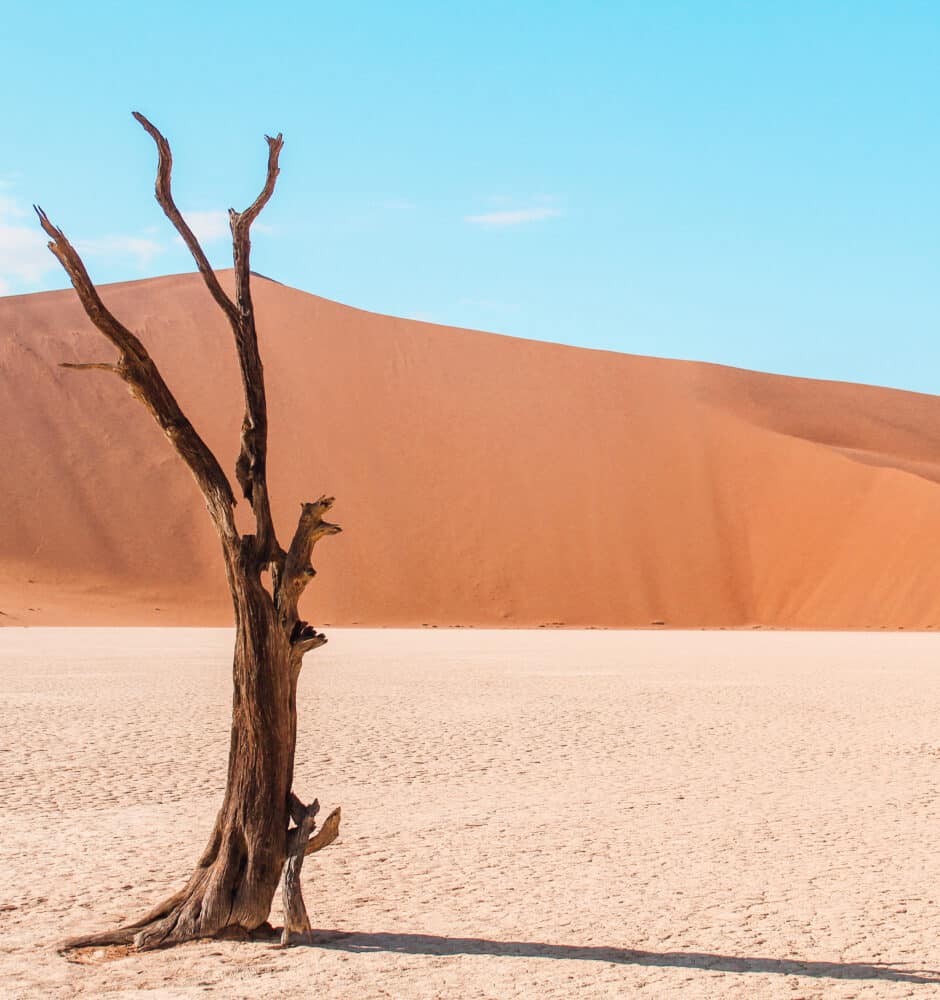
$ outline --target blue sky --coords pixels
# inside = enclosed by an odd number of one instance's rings
[[[213,264],[229,266],[223,209],[247,205],[262,182],[265,131],[285,133],[279,188],[254,239],[254,268],[290,285],[375,311],[547,340],[636,353],[707,360],[784,373],[869,382],[940,393],[940,2],[815,0],[439,3],[19,3],[5,11],[0,63],[4,113],[0,167],[0,292],[13,293],[65,286],[26,209],[35,200],[82,247],[94,278],[105,282],[192,269],[152,197],[155,149],[129,113],[141,109],[167,134],[174,148],[176,199],[203,235]]]

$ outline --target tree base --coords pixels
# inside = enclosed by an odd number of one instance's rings
[[[280,940],[283,946],[312,943],[310,927],[299,886],[301,865],[306,855],[321,850],[335,841],[339,833],[341,809],[335,808],[316,832],[309,835],[318,806],[305,807],[292,796],[293,803],[300,812],[302,824],[290,830],[293,849],[284,866],[285,926],[282,931],[276,931],[266,919],[271,903],[271,897],[256,900],[257,912],[264,914],[250,926],[226,919],[232,912],[234,892],[231,878],[220,877],[218,856],[210,866],[198,868],[185,888],[159,905],[136,922],[113,930],[67,939],[58,950],[61,955],[84,949],[120,946],[139,952],[160,949],[195,940]]]
[[[255,942],[265,942],[285,947],[315,944],[317,939],[314,930],[298,933],[265,922],[250,931],[240,925],[229,925],[213,935],[194,934],[187,938],[178,933],[157,943],[152,939],[156,924],[140,925],[130,925],[110,931],[71,938],[62,943],[58,949],[60,955],[69,956],[76,952],[103,949],[114,949],[120,953],[111,957],[123,957],[130,953],[168,948],[186,941],[203,940],[217,940]],[[139,936],[144,936],[144,941],[139,941]]]

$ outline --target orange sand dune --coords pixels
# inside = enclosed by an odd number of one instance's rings
[[[370,314],[260,279],[254,285],[271,404],[270,479],[281,539],[290,538],[301,500],[332,492],[345,534],[321,544],[306,613],[318,624],[683,626],[940,627],[940,564],[933,547],[940,530],[940,398],[866,386],[805,380],[527,341]],[[0,423],[4,435],[0,539],[0,622],[7,624],[225,624],[230,619],[220,554],[196,487],[144,409],[107,372],[65,372],[58,361],[109,360],[114,351],[87,323],[71,290],[0,299]],[[188,414],[228,469],[236,456],[242,405],[231,335],[197,275],[186,275],[108,286],[102,295],[115,312],[144,339]]]

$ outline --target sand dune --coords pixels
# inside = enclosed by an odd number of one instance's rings
[[[307,614],[319,624],[428,625],[769,626],[857,628],[940,627],[940,565],[931,548],[940,524],[940,398],[871,387],[770,376],[716,366],[577,349],[369,314],[260,279],[255,294],[270,395],[272,493],[282,538],[289,537],[301,500],[333,492],[345,533],[321,547]],[[56,362],[110,359],[112,350],[85,320],[72,291],[0,299],[0,423],[4,435],[3,508],[0,542],[0,621],[9,624],[225,624],[229,615],[219,552],[196,488],[148,416],[112,375],[61,371]],[[228,331],[197,276],[185,275],[105,287],[104,299],[147,343],[188,414],[228,468],[235,460],[241,406],[236,364]]]

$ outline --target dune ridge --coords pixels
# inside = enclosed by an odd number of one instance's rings
[[[931,547],[940,522],[940,398],[884,388],[768,375],[713,365],[573,348],[367,313],[257,277],[254,288],[270,405],[270,485],[281,539],[289,538],[302,500],[327,492],[337,495],[336,517],[346,531],[316,553],[319,574],[307,598],[307,614],[318,624],[378,626],[599,626],[866,628],[940,628],[940,572]],[[106,372],[65,372],[58,362],[108,360],[113,353],[68,291],[0,298],[0,423],[4,435],[3,517],[0,527],[0,623],[9,625],[228,624],[230,615],[220,556],[197,489],[143,408]],[[242,415],[237,365],[228,329],[196,274],[104,286],[103,299],[144,340],[195,425],[231,473]]]

